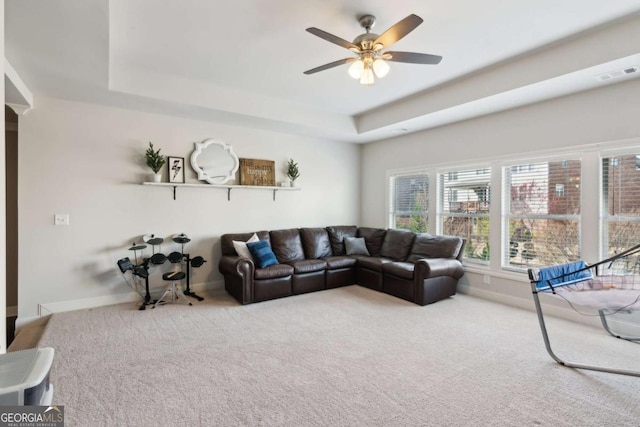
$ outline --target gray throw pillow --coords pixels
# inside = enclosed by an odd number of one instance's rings
[[[364,255],[368,256],[370,255],[368,251],[366,246],[365,239],[363,238],[349,237],[345,237],[344,240],[346,252],[347,255]]]

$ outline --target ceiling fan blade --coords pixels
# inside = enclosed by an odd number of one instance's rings
[[[427,54],[408,52],[395,52],[389,51],[384,54],[383,58],[389,61],[402,62],[406,63],[427,64],[438,64],[442,60],[442,56]],[[388,54],[391,57],[387,57]]]
[[[306,75],[312,74],[332,68],[357,60],[357,58],[347,58],[336,61],[305,71],[304,74],[308,74]]]
[[[314,27],[306,28],[306,31],[323,39],[330,42],[342,47],[352,50],[359,51],[359,47],[350,42],[341,38],[319,29]]]
[[[386,48],[388,47],[402,38],[412,31],[423,22],[423,19],[413,13],[391,27],[378,37],[374,43],[374,45],[380,43]]]

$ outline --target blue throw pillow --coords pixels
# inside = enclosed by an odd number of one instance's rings
[[[264,268],[269,266],[279,264],[269,244],[266,240],[261,240],[257,242],[247,243],[247,247],[249,250],[255,263],[258,268]]]

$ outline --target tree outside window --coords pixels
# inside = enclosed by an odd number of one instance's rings
[[[466,239],[464,258],[468,261],[487,264],[490,258],[489,236],[490,184],[491,171],[489,167],[474,169],[450,171],[441,173],[439,195],[440,199],[439,226],[443,234],[462,237]]]
[[[516,165],[504,169],[505,201],[509,209],[504,218],[507,232],[504,237],[505,245],[509,248],[503,261],[503,266],[519,268],[537,267],[560,264],[576,260],[580,257],[579,236],[581,188],[581,164],[579,160],[565,160]]]
[[[401,174],[390,177],[390,201],[389,228],[404,229],[410,230],[416,233],[428,232],[429,184],[429,175],[425,172],[424,173],[406,174]]]

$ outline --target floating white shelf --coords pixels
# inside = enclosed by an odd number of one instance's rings
[[[267,186],[236,185],[216,184],[185,183],[150,182],[143,182],[142,185],[165,187],[173,187],[173,198],[176,199],[176,189],[179,187],[193,187],[202,188],[223,189],[227,189],[228,201],[230,198],[231,190],[235,189],[248,190],[269,190],[273,191],[273,200],[276,201],[276,191],[292,191],[301,190],[301,187],[289,187]]]

